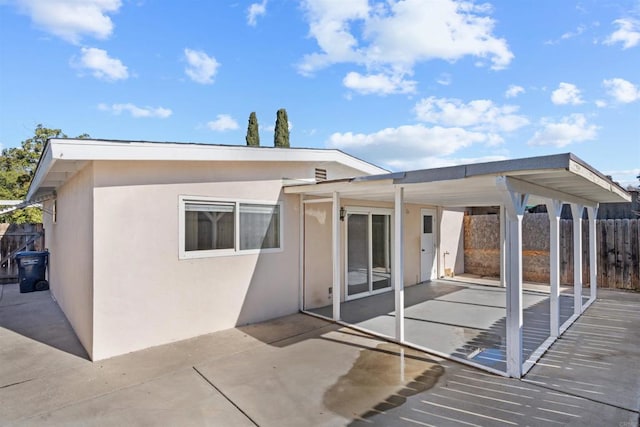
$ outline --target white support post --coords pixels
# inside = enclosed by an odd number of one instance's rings
[[[506,214],[506,274],[506,355],[507,375],[516,378],[521,378],[523,370],[523,331],[522,276],[522,221],[528,198],[528,194],[521,193],[514,190],[510,183],[510,177],[496,177],[496,185],[502,192]]]
[[[304,310],[304,291],[305,293],[304,284],[304,275],[305,253],[305,226],[304,219],[305,211],[304,196],[302,193],[299,197],[299,267],[299,309],[300,311]]]
[[[505,206],[501,204],[499,214],[499,224],[500,228],[499,232],[500,234],[499,238],[500,250],[500,286],[504,288],[506,285],[506,234],[505,225],[506,221]]]
[[[584,208],[583,205],[571,203],[571,207],[573,222],[573,235],[574,275],[574,314],[579,316],[582,312],[582,288],[583,284],[582,277],[582,216]]]
[[[332,259],[333,281],[332,285],[333,319],[338,322],[341,318],[340,312],[341,292],[341,277],[340,270],[341,264],[340,237],[340,197],[338,192],[333,192],[332,203]]]
[[[595,300],[597,297],[597,265],[598,261],[597,256],[597,244],[596,223],[598,208],[598,204],[594,207],[587,207],[587,210],[589,222],[589,256],[590,278],[589,284],[590,288],[590,300]]]
[[[393,281],[395,301],[395,326],[396,340],[399,342],[404,342],[404,282],[403,278],[404,262],[404,225],[403,221],[404,215],[404,187],[395,187],[394,218],[394,235],[393,276]]]
[[[559,303],[560,289],[560,220],[563,203],[559,200],[549,199],[546,204],[548,214],[550,223],[550,337],[557,338],[560,334],[560,319],[559,315],[560,311]]]

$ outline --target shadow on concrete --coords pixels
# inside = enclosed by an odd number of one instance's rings
[[[28,293],[20,293],[18,283],[0,285],[0,327],[11,331],[70,354],[89,360],[88,354],[81,344],[63,313],[57,304],[52,302],[50,291],[44,291]]]

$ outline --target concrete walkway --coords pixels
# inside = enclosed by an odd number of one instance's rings
[[[637,426],[640,406],[640,294],[601,292],[602,298],[557,342],[523,381],[498,377],[397,346],[309,316],[298,314],[260,324],[229,330],[92,363],[85,355],[64,317],[47,292],[20,294],[16,285],[0,286],[0,425],[180,425],[245,426],[436,425],[550,425]]]

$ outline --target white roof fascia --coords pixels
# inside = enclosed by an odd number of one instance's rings
[[[631,202],[631,195],[618,186],[602,178],[597,174],[572,159],[569,163],[569,171],[611,192],[626,200],[627,202]]]
[[[53,156],[51,146],[51,140],[46,145],[44,150],[38,163],[36,171],[32,180],[30,184],[28,192],[26,196],[26,200],[32,199],[55,162],[56,161]]]
[[[360,171],[366,174],[380,174],[389,172],[384,169],[334,149],[315,149],[233,146],[224,146],[201,144],[174,143],[106,141],[85,139],[68,139],[60,140],[53,139],[49,141],[54,159],[75,160],[141,160],[202,161],[271,161],[294,162],[335,162]]]
[[[598,206],[598,202],[582,198],[577,196],[528,182],[509,176],[498,176],[496,179],[496,183],[499,187],[503,187],[510,191],[529,194],[547,199],[551,199],[560,200],[564,202],[578,204],[583,206],[596,207]]]

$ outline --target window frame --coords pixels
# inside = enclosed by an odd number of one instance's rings
[[[270,253],[284,252],[284,218],[283,201],[272,201],[228,198],[204,196],[179,195],[178,206],[178,253],[179,259],[207,258]],[[186,205],[190,203],[217,203],[234,205],[234,247],[229,249],[219,249],[195,250],[187,251],[185,247],[186,228]],[[240,249],[240,206],[245,204],[252,205],[262,205],[272,207],[278,207],[279,219],[279,247],[275,248],[257,249]]]

